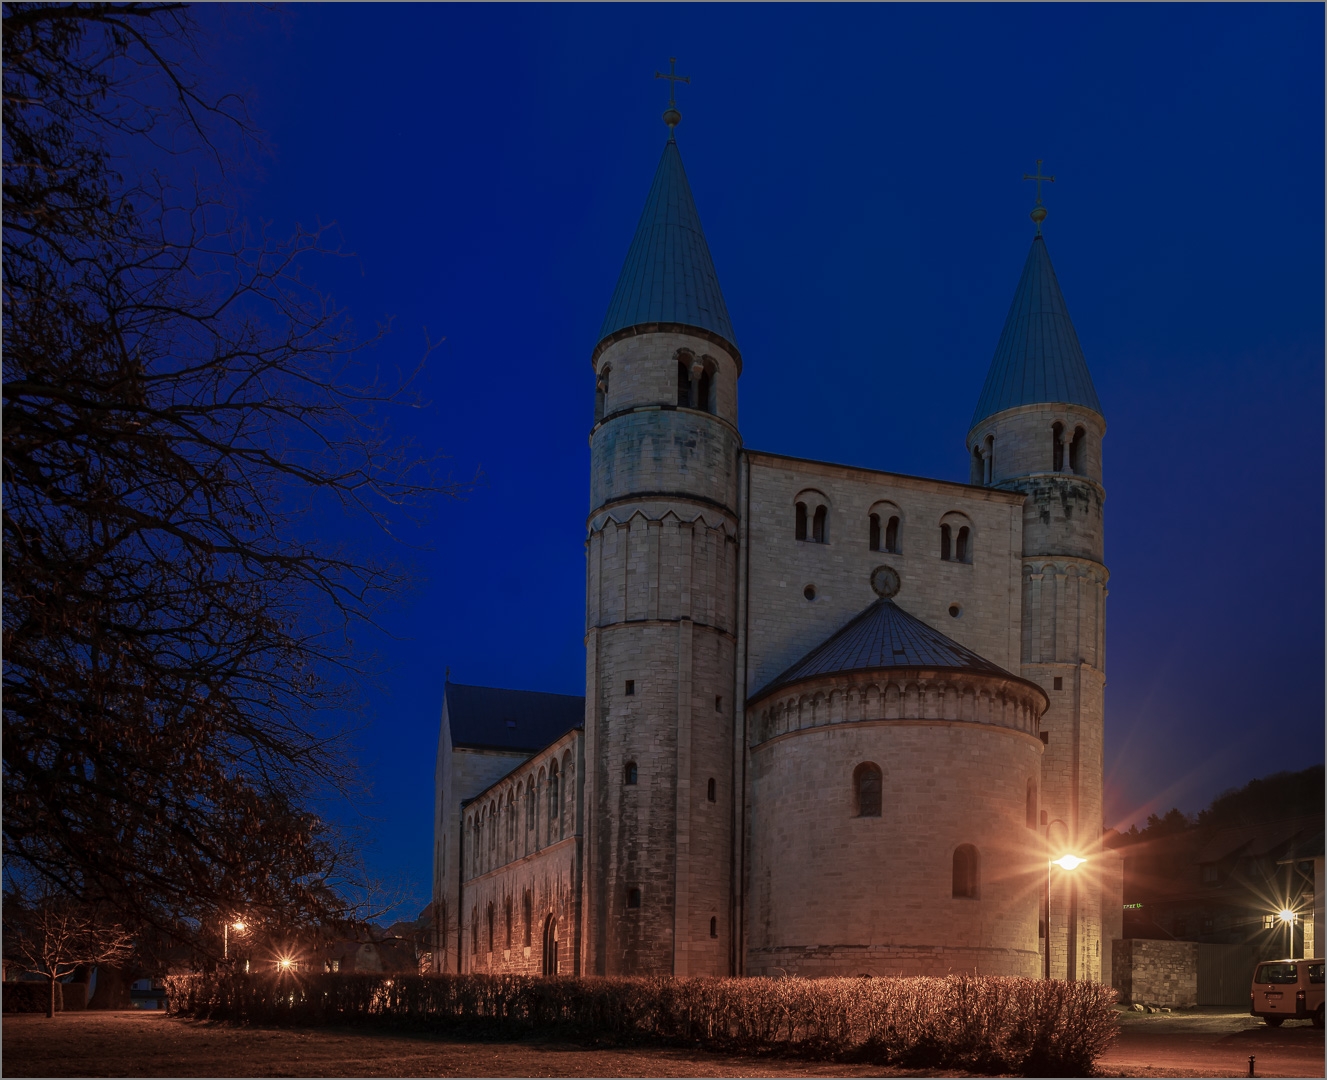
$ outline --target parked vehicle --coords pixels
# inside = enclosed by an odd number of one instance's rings
[[[1250,995],[1251,1014],[1263,1018],[1268,1025],[1274,1027],[1280,1026],[1286,1019],[1312,1019],[1315,1027],[1324,1027],[1324,959],[1318,958],[1297,960],[1283,960],[1260,963],[1254,973]]]

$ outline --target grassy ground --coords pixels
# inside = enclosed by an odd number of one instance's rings
[[[235,1076],[239,1077],[324,1076],[408,1076],[607,1077],[910,1076],[969,1075],[736,1056],[675,1049],[589,1049],[571,1044],[545,1044],[537,1042],[466,1042],[415,1034],[387,1034],[348,1029],[307,1030],[240,1027],[176,1019],[154,1012],[83,1012],[58,1015],[52,1020],[32,1015],[6,1015],[3,1024],[4,1076]]]
[[[52,1021],[38,1015],[5,1015],[3,1025],[4,1076],[263,1076],[498,1076],[819,1077],[972,1075],[952,1072],[895,1070],[830,1062],[717,1054],[681,1049],[594,1049],[567,1043],[462,1041],[429,1035],[376,1033],[357,1029],[287,1029],[233,1026],[175,1019],[156,1012],[82,1012],[57,1015]],[[1099,1063],[1099,1075],[1159,1077],[1248,1076],[1248,1056],[1256,1056],[1256,1076],[1323,1076],[1323,1033],[1302,1021],[1272,1030],[1242,1012],[1201,1008],[1168,1015],[1123,1014],[1121,1036]]]

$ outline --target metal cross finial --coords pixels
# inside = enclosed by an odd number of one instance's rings
[[[668,80],[670,84],[670,94],[668,106],[663,115],[664,122],[668,126],[670,142],[673,138],[674,130],[682,117],[676,107],[675,96],[675,87],[677,82],[690,83],[689,77],[675,75],[675,57],[670,57],[670,72],[666,74],[656,71],[655,78]]]
[[[1037,185],[1036,192],[1036,202],[1030,216],[1037,226],[1037,234],[1041,235],[1041,225],[1048,213],[1042,204],[1041,191],[1042,182],[1055,182],[1055,176],[1043,176],[1041,168],[1044,159],[1037,159],[1037,171],[1035,175],[1023,174],[1023,180],[1035,180]]]

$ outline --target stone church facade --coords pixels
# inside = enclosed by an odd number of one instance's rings
[[[438,754],[434,867],[435,963],[437,970],[560,974],[817,975],[980,973],[1106,980],[1121,913],[1119,860],[1101,847],[1106,569],[1103,562],[1102,411],[1040,232],[1044,209],[965,442],[971,482],[962,484],[787,457],[745,447],[737,419],[743,363],[672,130],[591,359],[595,401],[586,543],[586,696],[582,699],[447,684]],[[1088,861],[1073,872],[1049,864],[1070,851]]]

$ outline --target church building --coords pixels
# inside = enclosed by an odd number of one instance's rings
[[[1038,194],[1032,245],[965,436],[955,416],[955,449],[971,464],[968,484],[795,458],[745,446],[737,419],[742,356],[674,137],[680,115],[670,101],[667,141],[590,360],[594,401],[586,546],[585,698],[446,683],[437,762],[433,898],[435,971],[596,975],[880,975],[964,972],[1109,981],[1111,940],[1120,936],[1121,878],[1118,857],[1102,848],[1106,569],[1103,563],[1102,410],[1040,230],[1046,213]]]

